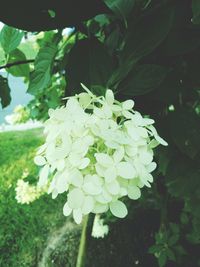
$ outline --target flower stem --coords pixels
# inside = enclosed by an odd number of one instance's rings
[[[87,229],[88,221],[89,216],[87,215],[86,215],[83,220],[83,226],[81,236],[79,247],[78,255],[77,260],[76,267],[84,267],[85,265],[86,248]]]

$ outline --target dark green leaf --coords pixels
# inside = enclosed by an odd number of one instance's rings
[[[121,59],[121,63],[117,70],[113,74],[108,83],[108,87],[116,87],[128,74],[132,69],[135,64],[142,58],[150,53],[164,40],[168,33],[170,29],[173,22],[174,14],[174,8],[170,7],[171,8],[159,9],[156,14],[154,13],[149,16],[144,17],[135,25],[131,29],[128,33],[125,41],[125,46],[122,52]]]
[[[162,253],[160,254],[158,259],[159,267],[164,267],[167,261],[167,256],[166,251],[162,251],[164,252],[160,252]]]
[[[143,64],[145,65],[140,65],[133,69],[129,74],[125,80],[120,84],[119,89],[123,90],[123,94],[134,96],[137,95],[143,95],[157,88],[165,78],[168,72],[167,68],[162,66],[150,64]]]
[[[166,251],[167,256],[170,260],[175,261],[176,259],[174,252],[170,249],[168,248]]]
[[[170,237],[168,242],[169,246],[172,246],[176,244],[179,239],[179,235],[175,234],[177,235],[174,235]]]
[[[124,19],[128,16],[131,11],[132,10],[135,3],[135,0],[104,0],[104,1],[109,8],[119,17],[122,17]]]
[[[200,1],[198,0],[192,0],[192,9],[193,15],[192,22],[195,24],[199,24],[200,22]]]
[[[20,65],[13,66],[7,69],[8,72],[10,73],[14,76],[19,77],[29,77],[29,73],[30,69],[28,64],[18,64]],[[22,51],[18,49],[16,49],[10,53],[9,56],[8,63],[20,62],[21,61],[26,61],[26,57]]]
[[[128,35],[126,40],[126,44],[124,48],[123,55],[123,60],[125,61],[130,60],[134,62],[138,61],[140,59],[153,51],[165,38],[169,32],[173,22],[174,14],[174,7],[165,8],[156,11],[158,13],[154,13],[148,16],[143,17],[131,30]]]
[[[166,184],[168,188],[169,193],[174,196],[182,199],[187,198],[192,198],[190,197],[196,194],[199,194],[200,182],[200,171],[197,166],[195,162],[186,157],[181,157],[181,155],[176,155],[175,157],[171,159],[170,163],[167,169],[166,178],[167,176]]]
[[[186,110],[181,110],[172,114],[170,121],[170,132],[173,139],[175,143],[180,150],[191,158],[194,158],[200,150],[200,120],[198,116],[194,113],[190,112]]]
[[[48,44],[41,48],[36,58],[35,63],[35,69],[31,74],[29,88],[28,87],[28,92],[34,95],[41,91],[46,87],[48,86],[51,80],[51,71],[53,62],[57,51],[57,47],[56,44],[52,43],[53,44]]]
[[[0,77],[0,96],[2,108],[4,108],[10,104],[11,100],[10,92],[10,88],[9,88],[7,79],[1,76]]]
[[[98,85],[105,86],[112,72],[113,66],[111,58],[108,53],[104,47],[100,42],[95,39],[87,39],[77,42],[70,52],[66,67],[66,72],[68,84],[68,88],[71,93],[76,91],[80,89],[80,83],[82,83],[89,87]]]
[[[6,54],[8,54],[17,48],[21,41],[24,35],[24,33],[23,32],[16,29],[12,27],[5,25],[1,31],[0,36],[0,41],[3,48]]]

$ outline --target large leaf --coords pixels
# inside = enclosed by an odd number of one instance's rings
[[[109,8],[119,17],[122,17],[124,19],[128,16],[132,9],[135,3],[135,0],[104,0],[104,1]]]
[[[35,58],[37,54],[39,49],[38,50],[38,46],[35,42],[31,41],[27,41],[22,43],[21,43],[18,48],[24,53],[27,59],[33,59]]]
[[[45,45],[45,46],[41,48],[36,58],[35,63],[35,68],[30,77],[30,83],[28,88],[28,92],[34,95],[35,95],[39,92],[41,92],[44,88],[48,86],[51,80],[51,71],[53,62],[57,51],[57,47],[56,44],[52,43],[51,45],[50,43]]]
[[[188,156],[193,159],[198,153],[200,150],[200,119],[195,113],[188,111],[185,109],[181,110],[180,110],[173,113],[170,119],[170,131],[172,138],[179,149],[182,152]]]
[[[183,157],[179,155],[174,155],[167,169],[166,177],[167,179],[166,183],[169,191],[173,196],[181,198],[190,198],[198,192],[199,194],[200,182],[199,176],[200,174],[200,170],[196,164],[196,163],[189,159],[185,157]]]
[[[123,60],[128,59],[133,61],[137,61],[148,54],[152,52],[165,38],[169,32],[173,22],[174,16],[174,7],[167,7],[169,8],[164,8],[157,10],[157,12],[150,15],[146,17],[146,16],[141,19],[131,30],[127,37],[126,42],[123,53]]]
[[[195,24],[199,24],[200,22],[200,1],[198,0],[192,0],[192,9],[193,15],[192,22]]]
[[[66,67],[66,72],[68,84],[68,88],[71,94],[75,92],[81,88],[79,83],[83,83],[90,87],[100,85],[105,86],[112,72],[113,66],[111,58],[103,45],[98,40],[94,39],[87,39],[77,42],[70,52]]]
[[[16,29],[12,27],[5,25],[1,31],[0,36],[0,41],[3,48],[6,54],[8,54],[17,48],[21,41],[24,35],[24,33],[23,32]]]
[[[0,96],[2,108],[4,108],[10,104],[11,100],[10,92],[10,88],[9,88],[7,79],[1,76],[0,77]]]
[[[30,72],[29,65],[27,64],[18,64],[20,65],[13,66],[9,68],[6,70],[14,76],[19,77],[29,77],[29,70]],[[26,57],[23,52],[18,49],[16,49],[10,53],[9,56],[8,63],[18,62],[22,61],[26,61]]]
[[[174,7],[169,7],[167,8],[158,9],[157,12],[153,12],[148,16],[143,17],[139,22],[134,25],[128,33],[125,42],[125,46],[122,52],[121,59],[121,63],[119,67],[113,74],[108,84],[110,87],[116,86],[123,80],[133,67],[139,60],[153,51],[166,37],[170,30],[174,17]]]
[[[168,68],[159,65],[149,64],[144,64],[138,66],[131,71],[126,79],[121,83],[119,87],[123,94],[134,96],[137,95],[143,95],[157,88],[165,78],[168,72]]]

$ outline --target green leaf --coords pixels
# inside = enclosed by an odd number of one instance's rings
[[[27,59],[35,59],[35,58],[37,55],[39,48],[38,50],[38,45],[32,41],[28,41],[21,43],[18,48],[24,53]]]
[[[161,253],[158,259],[159,267],[164,267],[167,261],[167,256],[166,251],[165,251],[161,252]]]
[[[168,189],[168,192],[173,196],[183,199],[190,199],[192,196],[199,195],[200,181],[199,176],[200,178],[200,170],[195,162],[191,160],[187,157],[184,157],[179,154],[178,155],[174,155],[171,159],[170,163],[167,169],[166,176],[166,185]]]
[[[29,64],[18,64],[20,65],[13,66],[9,68],[7,68],[7,71],[14,76],[19,77],[29,77],[29,70],[30,72]],[[8,63],[10,63],[22,61],[26,61],[26,57],[23,52],[18,49],[16,49],[10,53],[9,56]]]
[[[80,83],[82,83],[89,87],[100,85],[105,86],[111,74],[113,69],[113,65],[112,60],[104,46],[104,45],[97,40],[93,38],[94,39],[88,39],[82,40],[76,43],[70,52],[68,60],[66,66],[66,71],[68,86],[68,90],[72,93],[82,90]]]
[[[170,260],[175,261],[176,261],[176,258],[174,252],[170,249],[168,248],[166,251],[167,256]]]
[[[48,43],[50,44],[47,44],[39,50],[39,52],[36,58],[34,66],[35,66],[35,70],[31,73],[30,79],[30,83],[28,88],[28,92],[34,95],[35,95],[40,92],[46,87],[48,86],[51,80],[51,74],[52,66],[55,56],[56,56],[57,48],[56,44],[52,43],[53,44]]]
[[[2,108],[4,108],[10,104],[11,100],[10,92],[10,88],[9,88],[7,79],[1,76],[0,77],[0,96]]]
[[[169,246],[173,246],[174,245],[178,242],[179,238],[179,236],[180,235],[176,234],[170,237],[168,242]]]
[[[193,15],[192,22],[195,24],[199,24],[200,22],[200,1],[198,0],[192,0],[192,9]]]
[[[159,9],[158,8],[157,13],[154,13],[148,16],[143,17],[140,21],[131,27],[125,40],[125,45],[121,55],[121,63],[118,68],[113,74],[108,83],[108,87],[116,87],[128,74],[139,60],[153,51],[156,47],[160,45],[161,43],[166,37],[170,30],[174,17],[174,7],[169,7],[171,8]]]
[[[119,87],[122,91],[123,94],[134,96],[137,95],[143,95],[157,88],[165,78],[168,72],[167,68],[162,66],[150,64],[143,64],[145,65],[140,65],[133,69],[129,74],[125,80],[121,83]]]
[[[181,111],[174,112],[171,117],[170,120],[170,131],[172,138],[179,149],[188,156],[193,159],[197,154],[200,150],[200,120],[198,116],[194,113],[186,110],[179,110]]]
[[[134,4],[135,4],[135,0],[104,0],[105,3],[118,17],[122,17],[124,19],[128,16],[133,8]]]
[[[158,9],[156,14],[154,13],[148,16],[144,16],[137,24],[133,26],[126,39],[126,42],[123,53],[123,60],[130,60],[135,62],[150,53],[165,39],[171,28],[173,22],[174,16],[174,7],[167,8]]]
[[[17,48],[21,41],[24,35],[24,33],[23,32],[16,29],[12,27],[5,25],[1,31],[0,36],[0,41],[3,48],[6,54],[8,54]]]

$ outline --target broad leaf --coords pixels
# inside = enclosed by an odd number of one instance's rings
[[[133,69],[129,74],[125,80],[121,83],[119,87],[123,94],[134,96],[137,95],[143,95],[157,88],[165,78],[168,72],[167,68],[162,66],[150,64],[143,64],[145,65],[140,65]]]
[[[132,9],[135,3],[135,0],[104,0],[104,1],[109,8],[119,17],[122,17],[124,19],[128,16]]]
[[[30,69],[28,64],[18,64],[20,65],[13,66],[9,68],[6,70],[14,76],[19,77],[29,77],[29,73]],[[26,57],[23,52],[18,49],[16,49],[10,53],[9,56],[8,63],[18,62],[22,61],[26,61]]]
[[[177,146],[180,150],[182,152],[191,158],[193,158],[197,155],[200,150],[200,119],[195,113],[187,111],[186,109],[185,109],[172,113],[170,120],[170,130],[171,136]]]
[[[100,42],[95,39],[87,39],[77,42],[70,52],[66,67],[66,72],[68,84],[68,88],[71,94],[81,89],[80,82],[90,87],[100,85],[105,86],[112,72],[113,66],[112,61],[109,55],[104,46]]]
[[[133,67],[139,60],[153,51],[165,38],[169,32],[174,18],[174,8],[170,7],[165,9],[157,10],[157,13],[154,13],[148,16],[143,17],[140,21],[131,27],[131,31],[128,32],[125,42],[125,46],[122,52],[121,59],[121,63],[119,67],[113,74],[109,81],[108,86],[117,86],[126,76],[130,72]]]
[[[4,108],[10,104],[11,100],[10,92],[10,88],[9,88],[7,79],[1,76],[0,77],[0,96],[2,108]]]
[[[34,95],[35,95],[39,92],[41,92],[44,88],[48,86],[51,80],[51,71],[53,62],[57,51],[57,47],[56,44],[52,43],[53,44],[48,44],[40,49],[35,61],[35,68],[30,77],[30,83],[28,88],[28,92]]]
[[[24,35],[24,33],[23,32],[16,29],[12,27],[5,25],[1,31],[0,36],[0,41],[3,48],[6,54],[8,54],[17,48],[21,41]]]
[[[199,177],[200,173],[200,170],[194,161],[191,160],[178,154],[179,155],[174,155],[171,159],[170,163],[167,169],[166,178],[166,184],[168,188],[169,193],[174,196],[176,197],[183,198],[189,198],[196,194],[200,195],[199,194],[200,181]]]

